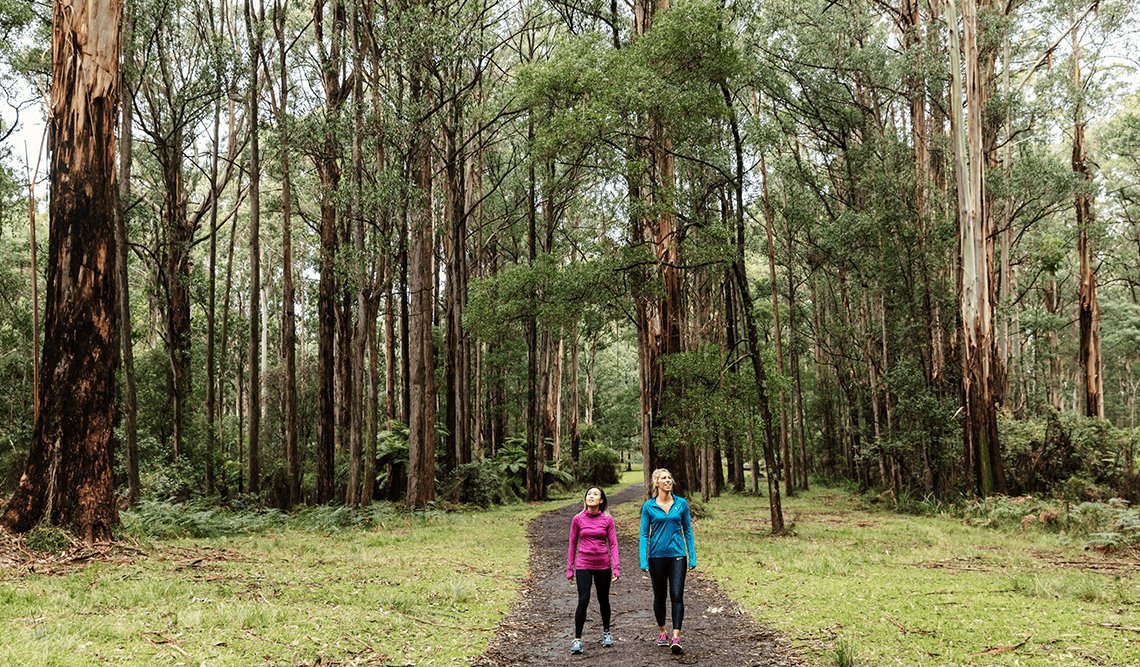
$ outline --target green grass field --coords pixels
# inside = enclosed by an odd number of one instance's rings
[[[375,527],[331,530],[284,528],[247,536],[143,541],[102,561],[43,572],[5,572],[0,583],[0,666],[147,665],[239,666],[262,665],[460,665],[484,651],[500,618],[513,605],[528,562],[525,523],[542,511],[578,500],[576,491],[541,505],[516,505],[485,512],[437,512],[412,516],[391,512]],[[1103,557],[1045,532],[978,528],[958,518],[901,516],[869,509],[845,491],[820,488],[784,501],[785,516],[795,535],[775,539],[767,535],[768,500],[728,495],[710,502],[695,526],[699,569],[719,582],[756,619],[785,633],[812,664],[822,667],[993,665],[1140,665],[1140,565],[1136,560]],[[623,526],[636,519],[636,502],[614,509]],[[640,470],[633,470],[613,489],[642,480]]]
[[[711,515],[698,523],[699,562],[760,622],[768,623],[792,637],[816,665],[902,665],[918,667],[961,665],[1140,665],[1140,587],[1136,579],[1140,562],[1125,558],[1106,558],[1077,546],[1062,546],[1060,536],[1035,529],[1003,531],[974,527],[951,516],[915,517],[870,510],[844,491],[820,488],[782,501],[786,521],[794,524],[794,536],[779,538],[767,536],[769,510],[765,499],[725,496],[710,503]]]
[[[569,502],[563,498],[548,505],[511,506],[484,513],[442,513],[390,522],[382,528],[325,534],[291,531],[247,537],[158,541],[121,563],[98,562],[57,575],[35,574],[3,578],[0,590],[0,666],[159,665],[225,666],[343,664],[460,664],[483,652],[501,616],[510,609],[527,566],[526,522],[543,509]]]

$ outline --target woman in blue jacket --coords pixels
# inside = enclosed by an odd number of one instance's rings
[[[656,644],[669,647],[674,654],[682,653],[680,634],[684,613],[683,593],[687,569],[696,565],[690,509],[684,498],[672,495],[674,481],[669,470],[661,468],[652,473],[649,498],[642,506],[639,551],[641,569],[650,573],[654,598],[654,613],[661,633]],[[665,602],[666,590],[671,601],[672,637],[667,633],[665,625]]]

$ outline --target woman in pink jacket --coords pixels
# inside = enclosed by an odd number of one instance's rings
[[[571,648],[572,653],[582,654],[581,636],[590,599],[591,583],[596,588],[603,625],[602,647],[612,647],[614,641],[609,629],[611,613],[609,594],[611,580],[617,580],[620,575],[616,530],[612,517],[606,513],[607,502],[605,492],[599,487],[594,486],[587,489],[584,499],[584,509],[573,518],[570,530],[566,577],[577,582],[578,600],[575,617],[575,633]]]

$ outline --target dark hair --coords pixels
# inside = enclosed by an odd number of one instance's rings
[[[601,496],[601,501],[599,507],[599,512],[603,513],[607,510],[608,501],[604,489],[598,486],[590,486],[585,490],[583,498],[591,489],[598,489]],[[583,501],[584,511],[586,511],[585,498]]]

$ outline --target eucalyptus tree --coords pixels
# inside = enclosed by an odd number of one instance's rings
[[[247,475],[249,492],[257,495],[260,491],[261,469],[260,461],[261,417],[263,411],[262,398],[263,392],[260,353],[261,341],[261,302],[262,296],[260,230],[261,208],[260,114],[261,94],[259,71],[262,66],[264,46],[264,5],[260,2],[255,10],[252,0],[245,0],[243,5],[246,34],[249,51],[249,81],[247,106],[250,119],[249,196],[249,271],[250,275],[248,360],[249,374],[249,417]]]
[[[234,54],[231,41],[224,34],[212,32],[206,4],[151,2],[136,5],[132,71],[138,74],[134,116],[159,173],[155,174],[136,172],[138,177],[153,184],[153,190],[162,194],[161,201],[147,199],[159,222],[146,252],[164,293],[165,318],[163,332],[171,370],[171,398],[173,406],[173,448],[175,459],[182,455],[191,389],[191,249],[207,237],[198,234],[215,198],[234,172],[231,161],[220,182],[202,196],[190,211],[192,195],[198,195],[198,178],[209,171],[194,163],[198,155],[189,156],[217,99],[228,94],[233,77]]]
[[[1078,362],[1083,371],[1085,415],[1091,417],[1105,418],[1103,366],[1100,341],[1100,305],[1098,295],[1097,262],[1094,244],[1096,238],[1095,179],[1095,157],[1091,154],[1086,136],[1086,128],[1095,107],[1102,106],[1106,73],[1112,69],[1104,66],[1104,51],[1128,23],[1127,5],[1120,3],[1073,4],[1068,12],[1072,17],[1068,61],[1072,91],[1072,142],[1071,167],[1079,183],[1073,204],[1078,237],[1078,252],[1080,271],[1080,287],[1078,299],[1078,313],[1080,348]]]
[[[341,0],[333,0],[330,4],[322,1],[313,3],[314,47],[316,58],[314,78],[322,96],[322,107],[312,111],[313,128],[304,148],[315,165],[321,185],[319,234],[320,240],[318,319],[318,439],[316,447],[316,501],[322,503],[330,502],[335,496],[334,479],[335,407],[334,401],[335,375],[334,337],[337,331],[335,296],[338,288],[335,268],[338,252],[336,194],[340,188],[342,150],[336,131],[343,108],[352,90],[351,79],[355,74],[347,70],[346,41],[346,6]]]
[[[284,435],[289,494],[288,505],[292,507],[301,501],[301,465],[298,441],[298,409],[296,363],[296,296],[294,278],[292,229],[293,201],[291,163],[291,130],[289,120],[289,91],[293,84],[289,72],[289,62],[291,35],[287,34],[289,11],[289,0],[275,0],[271,13],[274,36],[276,40],[277,94],[269,96],[277,124],[279,148],[279,166],[281,175],[282,281],[282,336],[281,347],[285,365],[284,384],[285,422]]]
[[[45,516],[54,525],[67,526],[88,543],[111,539],[118,520],[114,490],[113,461],[118,329],[115,238],[116,214],[115,126],[119,104],[122,3],[117,0],[102,0],[76,7],[59,1],[53,5],[51,115],[51,218],[43,363],[45,374],[27,467],[1,521],[12,532],[26,532]]]

